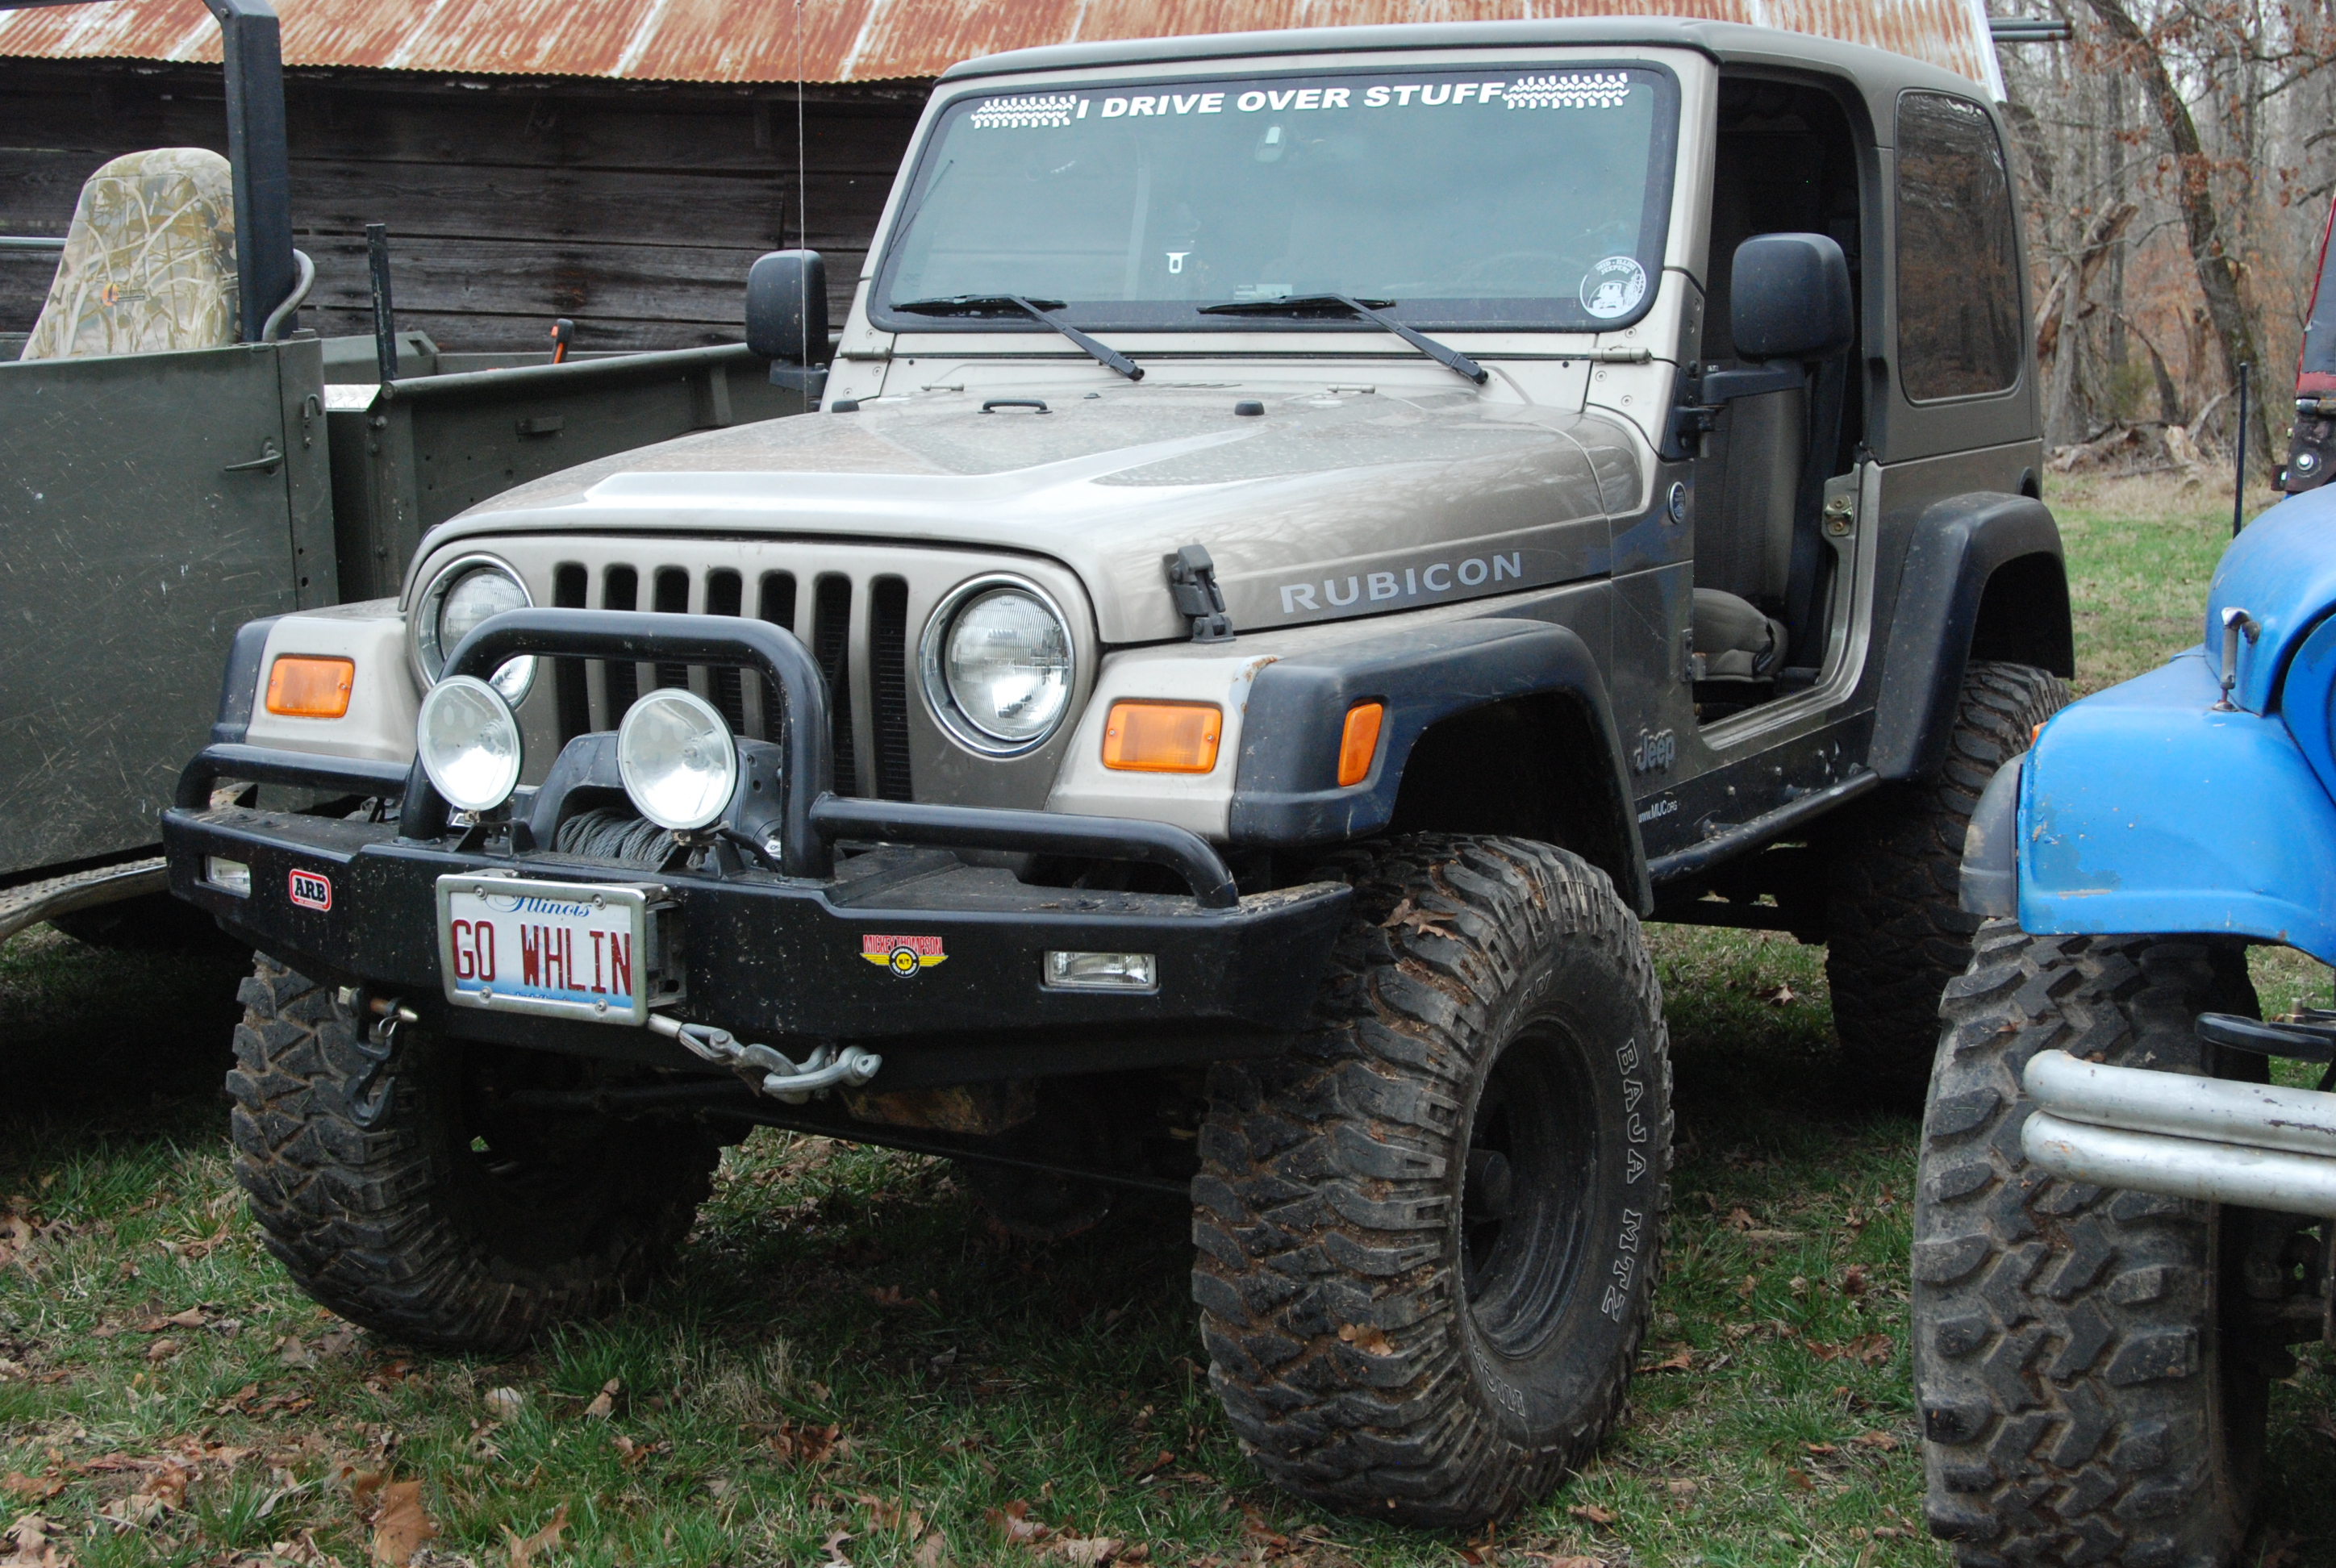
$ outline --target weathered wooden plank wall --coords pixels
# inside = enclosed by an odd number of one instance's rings
[[[795,90],[518,78],[452,79],[392,72],[297,70],[287,75],[295,241],[316,260],[320,277],[303,322],[330,336],[371,331],[363,226],[388,225],[399,325],[425,330],[448,350],[542,348],[553,317],[575,318],[579,349],[663,348],[740,340],[744,276],[755,255],[806,241],[797,203],[808,211],[808,244],[826,254],[839,326],[873,228],[930,86],[924,82],[808,88],[803,106],[803,189],[798,192]],[[226,146],[218,66],[0,59],[0,234],[63,235],[83,180],[102,162],[124,151],[161,145]],[[54,270],[49,258],[0,252],[0,333],[29,331]]]

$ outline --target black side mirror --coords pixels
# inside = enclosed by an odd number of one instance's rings
[[[1735,252],[1730,278],[1731,326],[1737,358],[1754,361],[1801,361],[1830,359],[1847,351],[1854,338],[1854,314],[1848,268],[1841,247],[1829,237],[1810,233],[1782,233],[1757,236],[1743,242]]]
[[[747,346],[754,355],[803,367],[826,357],[828,349],[828,305],[824,261],[817,251],[796,249],[765,253],[752,265],[747,279],[745,317]]]

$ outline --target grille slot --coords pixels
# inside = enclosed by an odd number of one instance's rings
[[[748,734],[744,692],[743,670],[735,667],[717,667],[707,672],[713,702],[735,734]],[[743,584],[738,571],[719,569],[707,576],[706,597],[706,614],[739,617],[742,610]]]
[[[587,661],[576,658],[552,659],[557,722],[561,744],[591,730],[591,710]],[[553,602],[556,608],[586,609],[589,573],[581,564],[565,563],[555,569]]]
[[[639,696],[638,667],[630,661],[611,661],[605,664],[608,720],[607,728],[617,728]],[[603,608],[613,610],[632,611],[638,608],[638,577],[634,567],[620,565],[608,568],[604,583]]]
[[[689,610],[690,583],[689,574],[679,567],[658,568],[654,579],[654,609],[661,613],[686,614]],[[687,687],[690,683],[689,667],[681,664],[659,663],[655,667],[659,687]]]
[[[908,581],[891,574],[866,580],[864,611],[855,605],[855,580],[848,573],[822,572],[811,581],[808,636],[798,624],[799,579],[791,571],[761,572],[751,588],[754,618],[803,636],[828,685],[836,788],[840,794],[905,800],[914,799],[908,706],[910,689]],[[604,569],[597,609],[735,616],[748,614],[749,582],[738,570],[658,567],[647,571],[648,605],[642,605],[643,568],[619,564]],[[589,731],[615,729],[641,694],[644,667],[631,661],[553,659],[555,714],[561,743]],[[647,670],[656,686],[701,689],[736,734],[774,740],[780,704],[768,681],[737,667],[701,667],[659,661]],[[552,601],[560,607],[585,608],[590,603],[590,571],[582,565],[562,564],[553,569]],[[854,658],[864,662],[871,729],[866,745],[855,731]],[[873,778],[863,778],[860,760],[870,755]]]
[[[907,663],[908,586],[904,578],[882,575],[872,582],[870,615],[870,661],[877,791],[879,798],[905,801],[913,799],[908,725],[909,679]]]
[[[832,745],[836,790],[839,794],[856,795],[861,794],[851,696],[850,652],[852,586],[850,578],[838,574],[824,574],[815,582],[813,633],[810,648],[827,682],[833,726]]]

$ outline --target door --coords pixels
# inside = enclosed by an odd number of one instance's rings
[[[118,854],[159,842],[158,817],[184,764],[206,743],[233,633],[247,620],[332,600],[335,579],[319,344],[311,340],[191,351],[0,365],[0,653],[9,666],[0,679],[0,878]]]

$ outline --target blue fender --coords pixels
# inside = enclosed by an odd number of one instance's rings
[[[2225,932],[2292,945],[2325,962],[2336,962],[2336,803],[2281,718],[2243,709],[2216,711],[2220,686],[2206,649],[2200,647],[2155,671],[2074,704],[2049,723],[2028,755],[2019,784],[2017,910],[2022,929],[2037,934]]]

